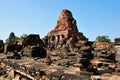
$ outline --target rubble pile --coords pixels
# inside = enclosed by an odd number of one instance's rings
[[[26,80],[65,80],[63,79],[68,80],[74,79],[77,80],[89,80],[91,79],[87,76],[84,76],[79,74],[80,70],[79,72],[79,68],[73,67],[72,66],[70,67],[58,66],[54,64],[49,65],[49,67],[46,63],[42,62],[45,60],[41,59],[35,60],[32,58],[31,59],[27,57],[22,57],[22,59],[20,60],[5,59],[1,59],[0,62],[1,62],[0,66],[2,67],[1,70],[2,79],[1,78],[0,76],[0,78],[1,80],[7,79],[10,80],[16,79],[17,80],[23,80],[23,77]]]
[[[95,58],[100,58],[109,59],[114,61],[115,59],[115,53],[114,44],[111,43],[111,44],[107,42],[96,42],[96,47],[94,49],[93,53]]]

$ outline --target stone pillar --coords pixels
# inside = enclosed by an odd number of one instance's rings
[[[62,40],[62,35],[60,35],[60,40]]]
[[[55,38],[56,42],[57,41],[60,39],[60,35],[56,35]]]
[[[115,54],[115,59],[116,61],[120,61],[120,45],[116,45],[115,48],[116,53]]]
[[[55,38],[56,42],[58,39],[58,37],[56,35]]]

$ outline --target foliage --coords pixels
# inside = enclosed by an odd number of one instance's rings
[[[96,38],[96,42],[106,42],[110,43],[111,41],[108,36],[99,36]]]
[[[27,34],[23,34],[20,36],[21,37],[15,36],[15,41],[19,41],[17,40],[22,39],[28,36]],[[8,43],[9,42],[9,38],[7,38],[5,42]]]
[[[95,47],[96,47],[96,42],[106,42],[110,43],[111,41],[108,36],[97,36],[97,37],[95,41],[92,46]]]
[[[9,41],[8,37],[5,41],[5,43],[8,43]]]
[[[20,37],[20,39],[22,39],[28,36],[27,34],[22,34]]]
[[[92,45],[92,47],[94,47],[95,49],[96,45],[96,43],[95,41]]]
[[[20,38],[21,37],[15,36],[15,41],[19,40]]]

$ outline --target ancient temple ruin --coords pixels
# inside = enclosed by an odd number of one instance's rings
[[[78,31],[78,30],[76,21],[73,17],[72,13],[68,10],[65,9],[63,10],[62,11],[57,22],[57,24],[55,28],[56,29],[54,29],[47,34],[43,40],[48,48],[51,48],[51,50],[54,49],[65,49],[69,48],[69,50],[73,50],[71,49],[76,47],[79,48],[80,48],[80,45],[81,47],[84,43],[88,42],[88,38],[87,38],[83,35],[84,34]]]
[[[58,19],[56,27],[52,30],[42,39],[41,40],[38,34],[31,34],[27,36],[22,39],[16,41],[15,36],[16,35],[12,32],[9,37],[6,44],[3,43],[3,40],[0,40],[0,53],[7,53],[5,54],[0,54],[0,79],[2,76],[3,80],[32,80],[106,80],[105,77],[108,80],[115,80],[110,78],[116,78],[114,79],[120,78],[120,49],[120,38],[116,38],[114,42],[109,43],[105,42],[95,42],[95,46],[92,46],[93,42],[89,41],[83,34],[83,33],[78,30],[76,21],[73,17],[71,12],[68,10],[64,9],[61,13],[59,19]]]

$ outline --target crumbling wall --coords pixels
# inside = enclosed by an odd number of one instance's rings
[[[0,53],[3,53],[4,51],[4,45],[3,40],[0,40]]]
[[[24,56],[35,57],[39,57],[43,58],[46,57],[47,54],[45,48],[44,49],[44,44],[40,38],[39,35],[35,34],[31,34],[25,38],[24,39],[22,43],[23,45],[23,49],[21,54]]]

